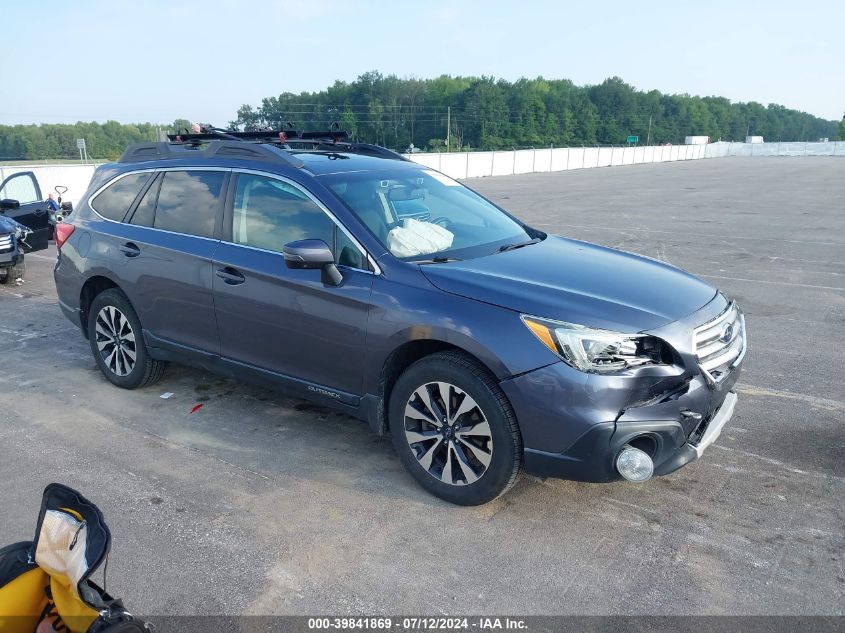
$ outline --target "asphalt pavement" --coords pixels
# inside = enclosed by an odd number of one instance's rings
[[[101,376],[81,335],[59,312],[52,277],[55,249],[28,256],[27,283],[0,287],[0,545],[32,537],[43,486],[54,480],[76,487],[101,507],[114,534],[107,589],[138,614],[845,614],[845,363],[845,158],[730,158],[481,179],[467,182],[538,228],[659,258],[692,271],[737,300],[746,313],[750,344],[734,419],[700,461],[645,484],[587,484],[525,477],[504,497],[478,508],[454,507],[424,493],[402,469],[388,438],[375,438],[364,423],[297,399],[174,365],[159,385],[133,392],[116,389]]]

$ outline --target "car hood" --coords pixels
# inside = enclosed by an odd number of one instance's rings
[[[0,233],[4,234],[13,233],[18,227],[27,228],[11,218],[0,215]]]
[[[631,332],[647,331],[689,315],[712,300],[716,294],[716,289],[697,278],[673,266],[645,257],[580,241],[550,235],[540,243],[466,261],[421,265],[421,269],[430,282],[443,291],[528,314],[595,327]]]

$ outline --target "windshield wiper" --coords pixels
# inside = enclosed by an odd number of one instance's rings
[[[458,261],[462,261],[462,258],[448,257],[433,257],[435,258],[420,260],[412,260],[412,263],[420,264],[437,263],[445,263]]]
[[[520,243],[516,243],[508,244],[499,247],[498,252],[504,252],[512,250],[537,243],[541,241],[541,238],[534,238],[529,241]]]

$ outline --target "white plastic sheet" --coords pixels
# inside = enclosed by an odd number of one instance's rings
[[[448,249],[452,244],[455,235],[443,227],[427,222],[421,222],[411,218],[405,218],[401,226],[395,227],[388,233],[387,242],[388,247],[393,255],[400,257],[408,257],[435,253]]]

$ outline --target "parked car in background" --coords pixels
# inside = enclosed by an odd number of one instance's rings
[[[5,179],[0,184],[0,199],[4,204],[0,204],[0,213],[27,227],[31,232],[27,239],[30,251],[36,251],[46,249],[53,232],[51,220],[51,214],[48,203],[42,197],[42,191],[33,171],[26,171],[13,174]]]
[[[737,304],[708,284],[666,263],[536,230],[453,179],[376,146],[346,142],[337,130],[287,144],[294,132],[231,134],[211,130],[166,142],[131,145],[118,162],[99,167],[70,224],[57,224],[56,284],[61,311],[83,331],[102,374],[118,387],[135,389],[159,380],[171,360],[235,377],[266,383],[365,419],[376,433],[390,432],[402,464],[424,489],[455,504],[481,504],[507,491],[521,472],[603,483],[623,477],[637,483],[671,472],[700,457],[732,416],[746,342],[744,317]]]
[[[0,284],[19,283],[23,278],[25,271],[25,264],[24,253],[27,246],[27,239],[31,233],[27,227],[10,218],[0,215]],[[0,200],[0,213],[4,210],[14,210],[14,201]]]

